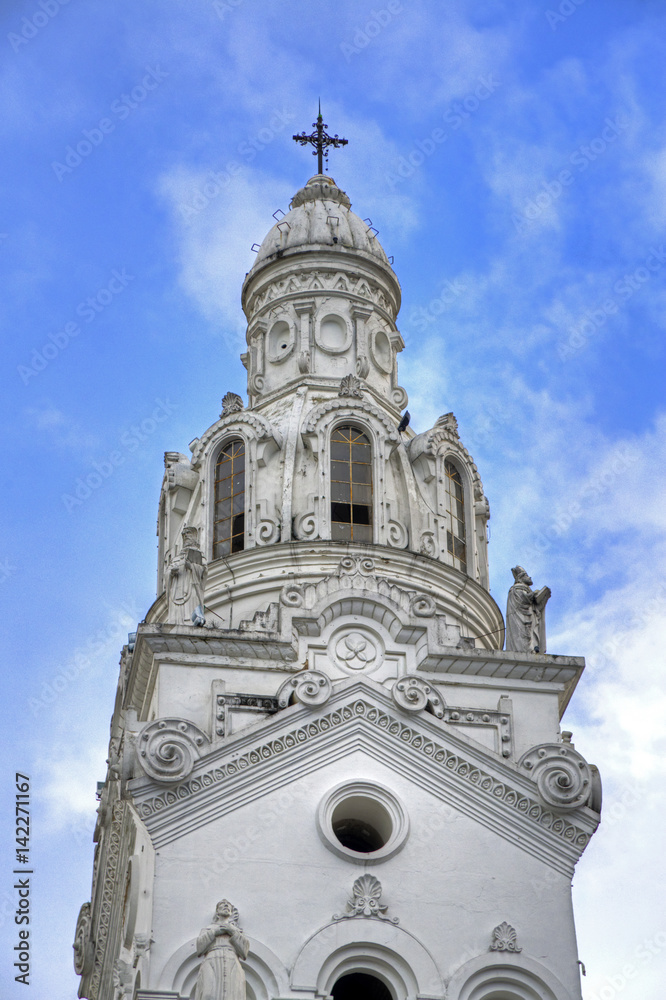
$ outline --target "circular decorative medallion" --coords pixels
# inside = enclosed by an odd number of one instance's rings
[[[334,633],[328,643],[328,649],[329,655],[340,669],[353,673],[360,671],[373,672],[383,663],[384,655],[383,643],[378,635],[363,627],[347,627]]]

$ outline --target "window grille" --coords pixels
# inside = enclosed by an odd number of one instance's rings
[[[453,565],[466,573],[467,568],[465,520],[464,493],[462,478],[459,471],[451,461],[445,459],[446,506],[449,517],[449,526],[447,530],[447,548],[449,553],[453,558]]]
[[[372,452],[370,440],[361,430],[350,425],[336,427],[331,436],[331,539],[341,541],[372,542]]]
[[[213,537],[213,559],[244,549],[245,509],[245,451],[243,439],[235,439],[228,442],[221,451],[216,464],[215,477],[214,530]]]

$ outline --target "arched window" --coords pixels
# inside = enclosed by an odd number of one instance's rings
[[[362,542],[372,542],[372,452],[370,440],[362,431],[350,424],[336,427],[331,436],[331,540]]]
[[[444,465],[445,472],[446,506],[449,519],[449,524],[447,530],[447,549],[453,558],[453,565],[466,573],[467,567],[464,492],[463,483],[460,473],[454,464],[447,459]]]
[[[244,549],[245,507],[245,447],[242,439],[233,439],[223,446],[217,461],[215,471],[215,485],[213,555],[214,559]]]

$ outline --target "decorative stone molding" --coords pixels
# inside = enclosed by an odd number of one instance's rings
[[[431,618],[435,616],[437,608],[435,600],[430,595],[424,594],[415,594],[410,601],[410,613],[416,617],[421,618]]]
[[[472,484],[472,497],[479,502],[484,497],[483,486],[475,463],[459,437],[457,420],[452,412],[439,417],[433,428],[414,437],[408,444],[408,451],[411,463],[419,470],[426,483],[436,476],[434,465],[427,462],[428,458],[432,459],[449,451],[460,458],[470,473]]]
[[[451,725],[459,725],[467,727],[493,727],[498,734],[499,752],[503,758],[511,758],[513,751],[512,716],[511,711],[511,700],[506,697],[501,697],[499,710],[463,708],[465,707],[444,706],[442,720]]]
[[[592,791],[592,777],[589,765],[570,743],[553,743],[536,746],[524,754],[520,760],[518,766],[528,772],[536,784],[542,801],[549,807],[559,811],[571,811],[588,804]]]
[[[119,873],[129,852],[131,816],[128,819],[128,804],[123,801],[118,801],[113,806],[112,819],[105,850],[103,880],[95,907],[98,913],[95,934],[95,949],[94,962],[87,996],[92,1000],[98,999],[105,961],[107,946],[112,931],[111,918],[114,901],[119,890]],[[95,886],[92,893],[95,900]]]
[[[363,355],[358,355],[356,362],[355,369],[357,377],[361,379],[365,379],[369,372],[369,361],[367,357]]]
[[[332,692],[332,687],[329,677],[318,671],[306,670],[290,678],[282,684],[277,693],[277,701],[279,709],[285,709],[293,699],[308,707],[313,708],[324,705],[330,697]]]
[[[406,591],[395,585],[391,585],[386,578],[375,575],[375,562],[372,558],[348,556],[340,561],[337,572],[315,584],[304,584],[288,583],[280,592],[280,602],[287,607],[311,609],[325,598],[343,591],[356,591],[375,594],[380,598],[389,600],[410,616],[427,619],[431,617],[431,596],[411,591]]]
[[[266,716],[275,714],[279,710],[278,697],[241,693],[224,692],[215,695],[215,715],[213,727],[217,737],[223,738],[230,734],[230,717],[237,713],[256,715],[258,720]],[[221,682],[213,682],[214,686]]]
[[[407,548],[409,541],[409,534],[407,528],[401,522],[391,519],[387,523],[387,541],[390,546],[402,549]]]
[[[351,403],[338,398],[321,403],[311,411],[303,427],[302,433],[309,446],[314,450],[313,436],[325,427],[336,417],[340,410],[347,410]],[[387,414],[375,405],[364,400],[359,402],[353,401],[354,414],[365,415],[378,421],[385,433],[387,441],[393,444],[398,444],[400,440],[396,427],[390,420]]]
[[[191,722],[177,718],[163,718],[150,723],[143,728],[137,739],[138,759],[145,773],[155,781],[170,783],[181,781],[191,773],[197,760],[209,747],[210,741],[206,734]]]
[[[77,920],[73,950],[73,959],[75,972],[81,976],[87,975],[92,969],[94,957],[94,947],[91,936],[91,902],[86,902],[81,907]]]
[[[375,632],[362,625],[355,627],[344,627],[334,632],[329,641],[328,650],[329,655],[334,662],[345,671],[364,671],[368,673],[380,667],[384,659],[384,648],[380,638]]]
[[[388,300],[385,289],[367,277],[361,276],[350,271],[344,273],[337,268],[327,268],[323,265],[314,271],[306,265],[297,277],[291,275],[256,286],[257,291],[250,294],[245,305],[246,314],[255,316],[262,310],[278,299],[284,302],[302,296],[304,292],[342,292],[348,300],[363,300],[363,303],[370,303],[386,314],[386,318],[393,322],[397,313],[397,302]]]
[[[396,681],[392,688],[391,693],[395,704],[404,711],[415,713],[429,709],[436,718],[442,719],[444,715],[444,704],[436,689],[421,677],[414,675],[405,675]]]
[[[136,968],[139,962],[148,952],[153,942],[149,934],[135,934],[133,940],[132,947],[133,963],[133,967]]]
[[[293,521],[293,533],[295,538],[299,540],[313,540],[320,537],[318,510],[318,502],[311,498],[310,501],[313,506],[304,513],[296,516]]]
[[[272,454],[282,449],[282,437],[267,419],[255,412],[243,409],[226,414],[206,431],[196,444],[192,457],[192,468],[198,469],[209,445],[226,434],[233,435],[237,433],[253,445],[252,450],[256,452],[256,461],[259,466],[265,466]]]
[[[132,965],[118,958],[114,963],[112,979],[114,988],[114,1000],[123,1000],[123,998],[130,997],[133,991],[134,977],[134,971]]]
[[[492,941],[488,949],[494,951],[520,953],[522,950],[517,943],[517,935],[515,929],[505,921],[499,925],[495,927],[492,933]]]
[[[340,397],[351,397],[362,398],[363,392],[363,384],[361,379],[355,375],[349,374],[342,378],[338,395]]]
[[[229,390],[222,399],[222,406],[221,417],[225,417],[231,414],[244,410],[244,404],[241,396]]]
[[[405,389],[399,386],[395,386],[392,391],[391,396],[394,406],[401,411],[408,405],[408,395]]]
[[[374,876],[369,874],[365,874],[354,881],[352,889],[352,898],[348,900],[347,907],[351,912],[347,914],[335,915],[331,918],[335,921],[357,917],[374,917],[385,920],[395,924],[399,924],[399,919],[385,916],[388,905],[381,902],[382,890],[381,882]]]
[[[338,729],[354,723],[367,727],[372,739],[388,739],[402,754],[408,751],[416,755],[409,774],[420,770],[429,789],[446,774],[460,792],[473,794],[477,809],[482,803],[490,823],[495,809],[500,811],[492,828],[515,843],[512,823],[524,824],[521,846],[530,853],[545,859],[560,871],[571,874],[575,860],[585,848],[595,827],[589,820],[567,819],[548,809],[526,790],[530,783],[520,776],[522,770],[498,763],[491,769],[480,760],[489,761],[487,752],[479,752],[461,746],[455,751],[448,747],[443,733],[438,735],[425,724],[426,715],[418,716],[410,726],[393,713],[362,697],[357,697],[291,729],[272,736],[233,757],[215,758],[206,770],[182,783],[177,789],[170,789],[155,795],[134,793],[139,816],[152,828],[154,816],[161,825],[167,822],[167,809],[177,804],[180,811],[186,799],[214,791],[215,787],[240,774],[246,788],[255,769],[268,767],[271,761],[279,757],[283,773],[290,749],[303,748],[311,741],[330,739]],[[153,831],[154,844],[158,847],[162,839]],[[549,837],[550,849],[541,840]],[[554,843],[561,845],[553,854]]]
[[[298,367],[301,374],[305,374],[310,371],[311,361],[311,355],[309,351],[303,351],[299,354],[298,361]]]

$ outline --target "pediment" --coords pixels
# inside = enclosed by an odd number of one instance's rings
[[[544,805],[536,783],[525,772],[456,732],[453,727],[425,712],[415,715],[400,712],[385,689],[364,678],[339,684],[326,704],[313,710],[302,704],[292,705],[261,725],[233,736],[201,757],[187,780],[165,790],[149,778],[134,779],[128,783],[138,814],[146,826],[157,849],[267,793],[296,782],[338,758],[345,748],[359,750],[404,776],[440,800],[569,876],[598,823],[598,816],[585,806],[565,815]]]

